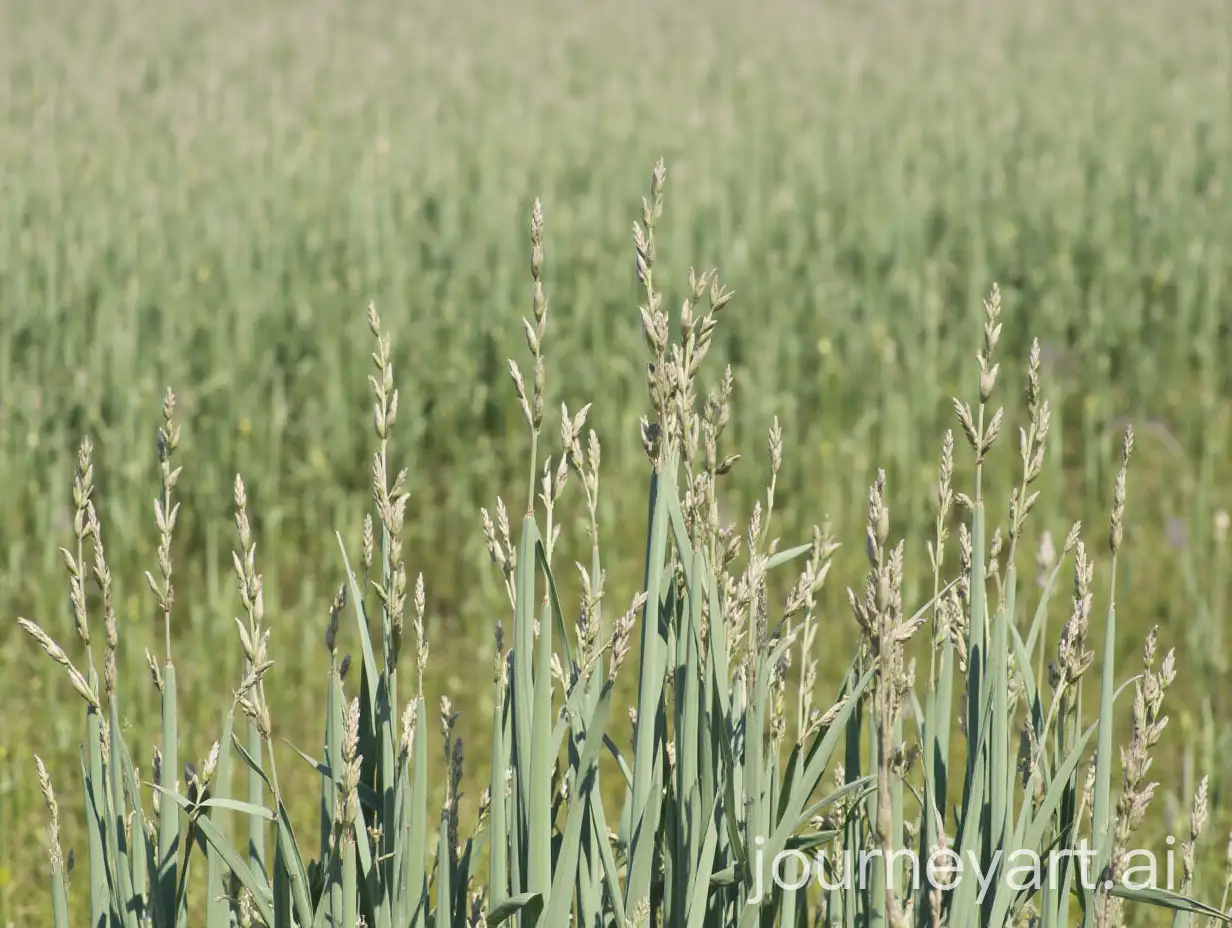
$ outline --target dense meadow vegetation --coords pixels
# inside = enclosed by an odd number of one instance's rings
[[[1009,4],[920,0],[627,3],[555,0],[212,3],[0,4],[0,452],[0,701],[0,925],[48,922],[46,815],[33,755],[44,759],[60,800],[62,845],[75,850],[73,925],[87,921],[81,786],[82,699],[14,621],[28,617],[85,667],[69,591],[82,516],[73,488],[83,438],[92,444],[92,497],[106,542],[127,744],[144,767],[159,736],[159,697],[146,658],[165,654],[159,547],[160,429],[168,386],[176,396],[173,648],[178,676],[180,757],[202,765],[246,668],[233,617],[246,615],[234,573],[236,474],[242,474],[274,664],[265,682],[289,810],[311,833],[321,778],[280,739],[319,755],[326,708],[326,627],[349,559],[358,567],[374,478],[371,302],[379,312],[400,397],[387,477],[406,468],[402,554],[410,598],[422,573],[426,708],[434,738],[439,697],[450,699],[467,756],[455,788],[434,743],[431,808],[455,794],[468,830],[489,780],[497,620],[513,643],[511,601],[480,516],[507,507],[515,547],[527,497],[530,437],[507,360],[515,358],[534,393],[523,316],[535,323],[529,227],[536,198],[543,207],[541,287],[548,297],[543,424],[535,462],[559,463],[562,402],[602,441],[602,482],[593,514],[602,541],[607,632],[646,583],[648,462],[639,420],[655,420],[645,367],[656,351],[637,308],[648,301],[633,234],[659,158],[668,170],[652,272],[676,341],[691,274],[712,269],[730,293],[698,376],[699,405],[730,365],[731,408],[721,452],[742,457],[714,489],[722,522],[747,527],[773,473],[773,537],[791,549],[824,523],[835,540],[808,640],[823,711],[869,638],[845,594],[865,585],[871,486],[882,486],[893,524],[884,553],[906,540],[900,594],[909,615],[930,602],[937,583],[926,545],[935,537],[942,435],[954,431],[953,490],[975,497],[976,461],[952,398],[977,403],[991,285],[999,299],[996,396],[1006,415],[981,473],[994,597],[1015,550],[1023,638],[1054,562],[1063,564],[1035,661],[1044,682],[1070,608],[1073,523],[1094,563],[1090,688],[1077,713],[1089,724],[1100,715],[1100,661],[1114,659],[1119,682],[1135,671],[1151,628],[1177,661],[1150,777],[1160,783],[1142,832],[1188,840],[1196,791],[1207,803],[1194,894],[1219,904],[1232,819],[1228,599],[1232,421],[1232,8],[1215,0]],[[592,553],[584,467],[569,476],[552,562],[570,628]],[[1012,546],[1010,495],[1022,483],[1019,436],[1046,399],[1051,416],[1034,507]],[[612,696],[612,739],[630,744],[640,646]],[[1115,577],[1108,529],[1127,426],[1135,435]],[[801,563],[766,578],[771,612],[792,596]],[[85,562],[94,648],[102,655],[104,602]],[[952,505],[947,577],[959,567],[959,524],[972,514]],[[1132,741],[1132,698],[1116,702],[1116,743]],[[930,655],[925,631],[911,645],[922,699]],[[1105,648],[1103,615],[1115,590],[1117,637]],[[361,661],[352,617],[336,646]],[[796,653],[788,700],[809,658]],[[1124,791],[1118,757],[1111,803]]]

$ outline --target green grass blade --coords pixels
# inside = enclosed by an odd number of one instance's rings
[[[551,853],[553,816],[552,811],[552,775],[557,756],[552,743],[553,720],[552,713],[552,622],[547,605],[542,611],[536,648],[536,662],[534,679],[531,756],[530,761],[530,830],[528,836],[530,868],[528,874],[528,888],[543,895],[546,906],[550,909],[550,896],[553,881]],[[536,538],[535,547],[541,547]]]
[[[580,794],[571,802],[551,889],[543,917],[543,924],[550,926],[568,924],[572,899],[569,889],[576,877],[581,846],[582,830],[587,821],[591,798],[596,784],[597,764],[603,743],[603,735],[609,716],[613,681],[605,679],[595,712],[585,730],[585,741],[579,765]]]
[[[1118,880],[1110,891],[1112,895],[1126,900],[1180,913],[1202,916],[1226,924],[1232,922],[1232,915],[1188,897],[1159,887],[1131,887]]]
[[[450,817],[448,808],[442,810],[437,842],[436,893],[436,907],[434,924],[442,928],[456,924],[453,909],[453,864],[450,851],[448,833]]]
[[[771,571],[780,566],[789,563],[812,550],[812,544],[808,543],[777,552],[766,560],[765,569],[767,572]]]
[[[668,486],[675,485],[675,459],[672,455],[661,471],[652,474],[649,498],[649,519],[645,575],[646,602],[643,609],[639,666],[639,687],[637,707],[639,723],[636,727],[633,772],[632,823],[636,829],[645,812],[645,807],[659,782],[652,780],[656,753],[656,720],[660,710],[664,668],[662,649],[665,645],[666,632],[661,621],[662,595],[661,586],[664,573],[668,542],[669,507],[664,500]]]
[[[206,841],[215,848],[228,867],[238,878],[242,886],[249,890],[259,915],[267,925],[273,926],[275,921],[270,888],[263,875],[253,871],[247,862],[218,830],[208,816],[199,816],[196,823]],[[163,800],[169,799],[186,812],[192,808],[186,797],[160,788]],[[254,819],[270,822],[275,821],[275,814],[267,808],[257,806],[248,813]]]
[[[505,795],[505,775],[509,762],[509,751],[504,735],[510,704],[505,685],[498,685],[496,703],[493,709],[492,729],[491,766],[489,786],[490,806],[490,824],[488,893],[491,906],[500,905],[508,895],[508,856],[509,851]]]
[[[248,742],[247,751],[242,747],[237,740],[233,742],[245,761],[248,768],[246,779],[248,800],[255,805],[263,804],[264,800],[263,784],[265,780],[259,769],[259,764],[263,751],[263,739],[255,724],[249,721],[246,727]],[[270,875],[267,859],[265,826],[258,820],[250,819],[249,852],[250,861],[268,880]]]
[[[145,902],[134,893],[131,850],[124,833],[124,825],[127,818],[127,806],[121,757],[120,743],[123,739],[118,695],[112,694],[108,704],[110,747],[110,759],[105,771],[110,826],[107,830],[108,853],[112,859],[116,882],[118,916],[125,928],[138,928]]]
[[[874,676],[874,670],[866,671],[859,681],[846,695],[846,702],[836,715],[828,729],[815,735],[815,746],[801,776],[796,782],[782,818],[770,838],[761,850],[761,886],[768,886],[773,883],[769,878],[769,866],[777,854],[785,848],[788,837],[798,825],[805,804],[815,788],[841,738],[845,736],[847,723]],[[740,928],[751,928],[757,917],[757,907],[745,902],[739,922]],[[759,875],[754,873],[753,880],[759,879]]]
[[[361,645],[361,655],[366,683],[364,695],[367,699],[368,709],[374,718],[378,713],[378,697],[377,690],[380,678],[369,632],[367,615],[364,607],[363,593],[353,572],[346,552],[345,545],[340,532],[336,532],[336,537],[343,560],[348,583],[350,601],[356,618],[357,630]]]
[[[1115,677],[1116,612],[1114,604],[1110,604],[1107,612],[1101,681],[1095,780],[1092,804],[1092,836],[1098,853],[1096,859],[1096,873],[1102,873],[1110,859],[1113,822],[1111,816],[1112,773],[1114,760],[1113,741],[1113,704],[1116,688]],[[1113,557],[1113,571],[1115,576],[1116,557]]]
[[[685,928],[702,928],[707,911],[707,898],[711,885],[711,878],[720,822],[723,815],[722,802],[716,802],[711,815],[707,817],[707,826],[702,842],[697,866],[692,876],[685,919]]]
[[[230,922],[229,906],[225,898],[226,884],[226,871],[221,853],[211,843],[207,849],[206,902],[206,928],[229,928]],[[231,781],[231,745],[234,723],[234,713],[230,709],[223,717],[223,730],[218,743],[219,751],[218,761],[210,788],[214,798],[210,802],[218,802],[227,798]],[[218,833],[225,836],[230,829],[230,816],[226,808],[220,805],[211,807],[209,818]]]
[[[646,805],[642,816],[635,826],[630,843],[631,852],[628,863],[625,893],[625,918],[632,918],[640,902],[650,899],[652,884],[652,866],[659,839],[663,803],[655,801]],[[653,783],[662,783],[664,760],[667,752],[662,748],[656,752],[652,769]],[[656,723],[662,726],[662,711]],[[655,741],[662,745],[661,734]]]
[[[150,907],[148,892],[153,882],[155,856],[148,837],[147,821],[141,803],[139,787],[126,742],[121,738],[116,741],[126,793],[134,814],[132,829],[132,872],[134,898],[141,901],[144,910],[148,911]]]
[[[86,740],[82,766],[88,848],[89,852],[90,924],[93,928],[108,928],[112,913],[110,859],[107,853],[104,839],[106,815],[106,807],[103,795],[104,783],[103,773],[101,716],[99,710],[91,706],[86,709]]]
[[[1087,744],[1097,728],[1097,723],[1086,731],[1059,766],[1030,825],[1026,830],[1025,837],[1019,846],[1029,851],[1040,847],[1053,815],[1070,786],[1070,779],[1080,763]],[[1012,900],[1013,890],[1002,880],[998,880],[996,892],[991,901],[990,912],[990,924],[1001,924]],[[1069,836],[1062,836],[1063,840],[1069,841]]]
[[[426,713],[422,702],[416,715],[412,748],[411,806],[408,857],[409,877],[408,889],[413,915],[411,924],[417,928],[427,924],[428,910],[428,869],[426,860],[428,807],[428,761]]]
[[[494,928],[515,915],[524,912],[530,920],[537,920],[543,909],[543,901],[540,894],[527,892],[511,896],[499,905],[492,908],[486,919],[486,924]]]
[[[532,776],[534,713],[534,635],[533,631],[534,611],[535,550],[539,534],[532,515],[528,513],[523,520],[516,573],[512,697],[514,716],[513,763],[516,768],[515,805],[518,822],[518,843],[514,852],[518,858],[517,881],[510,889],[518,893],[528,889],[543,895],[548,889],[531,886],[530,835],[540,831],[531,821],[531,794],[537,788]]]

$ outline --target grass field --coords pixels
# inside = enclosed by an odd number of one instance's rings
[[[536,196],[545,210],[549,435],[556,436],[560,405],[594,404],[589,418],[605,448],[601,529],[629,558],[609,565],[608,590],[624,603],[641,581],[646,466],[636,423],[649,412],[632,233],[656,158],[665,158],[669,179],[656,274],[675,313],[690,270],[716,267],[736,296],[712,347],[711,371],[731,362],[736,394],[728,440],[743,453],[723,505],[744,514],[765,489],[767,427],[778,416],[787,448],[776,488],[776,532],[793,545],[828,515],[840,542],[820,642],[823,674],[842,672],[858,634],[842,589],[862,583],[868,484],[885,467],[895,525],[918,569],[904,583],[913,602],[931,585],[925,552],[941,432],[957,426],[950,397],[972,394],[983,298],[995,280],[1005,301],[1000,390],[1022,397],[1030,338],[1041,339],[1044,389],[1054,411],[1048,470],[1028,541],[1046,527],[1058,544],[1076,518],[1102,556],[1124,425],[1136,428],[1117,660],[1134,662],[1151,624],[1181,664],[1158,770],[1163,826],[1183,820],[1197,778],[1211,773],[1213,815],[1198,885],[1218,898],[1232,807],[1229,669],[1227,509],[1232,508],[1232,7],[1215,0],[1011,4],[773,0],[760,4],[461,0],[154,4],[0,4],[0,616],[29,616],[67,642],[72,625],[61,546],[73,545],[72,474],[81,437],[94,440],[98,511],[106,526],[122,641],[121,672],[140,676],[160,617],[142,575],[156,566],[157,427],[165,388],[175,388],[182,427],[176,628],[188,756],[204,756],[243,659],[234,639],[232,481],[245,475],[278,661],[270,697],[293,742],[317,744],[325,619],[343,573],[334,531],[355,551],[370,487],[369,300],[391,328],[402,403],[393,457],[408,470],[407,565],[425,576],[435,691],[454,699],[469,753],[479,758],[490,728],[492,624],[508,607],[480,529],[479,507],[525,506],[525,436],[505,359],[525,355],[520,317],[530,314],[529,217]],[[41,803],[31,753],[41,754],[66,787],[77,769],[77,698],[16,630],[0,632],[0,924],[45,921]],[[1011,406],[995,474],[1012,475],[1021,415]],[[130,710],[134,732],[154,731],[156,692]],[[565,524],[561,559],[585,550],[584,525]],[[1009,481],[987,486],[992,516],[1005,523]]]

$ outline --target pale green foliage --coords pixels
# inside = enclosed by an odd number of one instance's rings
[[[1035,601],[1019,577],[1020,538],[1036,504],[1053,414],[1042,391],[1038,345],[1027,356],[1025,421],[1004,538],[986,497],[989,453],[1008,430],[1000,402],[1002,303],[997,287],[985,302],[976,397],[953,401],[975,467],[970,488],[955,484],[952,434],[943,441],[931,595],[918,604],[904,601],[904,557],[882,471],[867,494],[866,585],[848,596],[861,643],[841,679],[818,678],[816,625],[850,620],[818,606],[837,545],[826,526],[807,543],[783,548],[775,532],[777,482],[789,443],[776,418],[768,433],[768,489],[743,526],[724,522],[718,488],[737,462],[724,451],[733,392],[730,367],[704,388],[705,359],[731,313],[734,296],[714,271],[688,273],[679,304],[658,260],[667,173],[659,161],[633,235],[651,413],[640,425],[649,495],[644,549],[617,553],[598,539],[600,441],[586,426],[591,406],[561,407],[557,453],[543,454],[553,390],[545,361],[554,335],[544,268],[550,226],[537,200],[531,217],[532,308],[523,326],[530,364],[508,363],[530,435],[529,492],[516,540],[503,502],[481,521],[489,552],[509,594],[510,649],[498,626],[489,785],[470,835],[461,834],[460,789],[466,758],[449,698],[438,702],[444,761],[430,748],[424,577],[410,583],[402,543],[412,496],[390,450],[400,408],[389,334],[374,306],[372,503],[357,553],[338,534],[344,578],[324,626],[328,662],[320,758],[295,747],[291,759],[319,775],[320,815],[315,834],[294,828],[274,756],[285,755],[265,692],[279,683],[245,484],[236,477],[234,570],[245,618],[235,620],[245,668],[211,753],[178,784],[179,710],[170,630],[165,663],[149,662],[162,699],[163,732],[151,779],[137,776],[120,718],[115,617],[105,596],[106,665],[101,695],[91,649],[83,567],[87,542],[94,544],[94,579],[105,594],[111,580],[93,507],[90,444],[82,447],[75,486],[77,552],[65,550],[78,632],[91,661],[83,673],[35,623],[21,626],[61,665],[86,703],[85,781],[91,924],[154,925],[472,926],[513,920],[520,928],[651,924],[682,928],[827,925],[890,928],[1018,924],[1029,902],[1043,926],[1120,924],[1126,899],[1187,917],[1222,918],[1216,910],[1167,889],[1099,888],[1122,875],[1126,853],[1152,798],[1148,759],[1164,731],[1163,698],[1177,671],[1172,650],[1159,662],[1152,631],[1141,676],[1118,684],[1116,595],[1108,596],[1102,657],[1085,648],[1095,594],[1093,562],[1076,525]],[[944,846],[987,873],[994,861],[1092,846],[1094,871],[1063,867],[1034,898],[1000,878],[985,895],[972,877],[947,890],[914,891],[904,875]],[[173,622],[178,425],[169,392],[158,447],[162,489],[156,509],[159,579],[147,577],[168,630]],[[780,852],[881,851],[865,879],[827,890],[778,888],[770,877]],[[1112,569],[1124,550],[1134,432],[1126,430],[1106,534]],[[590,564],[577,564],[580,605],[561,600],[571,572],[554,553],[573,510],[589,528]],[[52,902],[57,928],[69,924],[54,793],[41,761],[38,769],[51,819]],[[617,679],[632,671],[637,687],[632,743],[621,748],[609,735]],[[646,558],[641,589],[608,605],[607,564],[633,556]],[[1053,640],[1043,633],[1057,579],[1072,554],[1075,585],[1071,613]],[[1133,696],[1133,726],[1124,751],[1113,753],[1117,695]],[[783,608],[772,606],[771,574],[804,563]],[[207,884],[200,911],[191,909],[187,884],[204,856]],[[962,513],[958,561],[944,557],[951,505]],[[794,721],[786,696],[791,665],[803,672]],[[1207,814],[1204,783],[1190,818],[1195,843]],[[912,655],[922,643],[931,669],[922,694]],[[337,658],[340,635],[354,642],[356,668]],[[1094,725],[1079,712],[1084,689],[1100,708]],[[429,782],[445,783],[443,807],[432,809]],[[235,770],[245,773],[244,800],[231,780]]]

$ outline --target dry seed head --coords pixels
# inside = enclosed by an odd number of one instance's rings
[[[696,286],[694,269],[690,268],[689,279],[690,296],[682,301],[681,314],[681,331],[683,340],[687,343],[693,340],[695,320],[693,314],[693,307],[697,296],[691,295]]]
[[[1198,790],[1194,795],[1194,810],[1190,813],[1189,824],[1189,835],[1191,839],[1198,840],[1202,833],[1202,829],[1206,828],[1206,803],[1207,789],[1210,785],[1210,776],[1204,776],[1198,786]]]
[[[965,603],[970,601],[970,578],[973,561],[973,542],[971,534],[965,522],[961,522],[959,528],[959,540],[960,570],[957,587],[957,592],[961,599]]]
[[[240,687],[240,695],[246,695],[260,685],[264,676],[273,665],[274,661],[262,660],[249,667]],[[258,657],[264,656],[264,645],[260,645],[256,652]]]
[[[202,781],[206,784],[210,783],[216,770],[220,755],[220,743],[216,740],[212,745],[210,750],[203,764]]]
[[[82,642],[88,647],[90,643],[90,637],[88,627],[83,579],[67,550],[62,548],[62,552],[70,564],[70,571],[74,572],[70,579],[70,586],[69,599],[71,612],[73,613],[75,629]]]
[[[18,618],[18,625],[39,643],[52,659],[66,668],[70,682],[75,691],[85,700],[88,705],[97,710],[101,708],[97,693],[85,678],[69,660],[61,648],[37,625],[23,618]]]
[[[486,508],[481,508],[481,523],[486,545],[492,560],[497,566],[503,568],[505,564],[505,554],[496,534],[495,527]]]
[[[101,535],[101,524],[92,501],[87,501],[86,516],[89,527],[89,535],[94,539],[94,561],[93,570],[96,581],[105,593],[109,593],[112,577],[106,560],[105,551]]]
[[[782,465],[782,431],[777,414],[773,420],[773,424],[770,431],[768,441],[768,450],[771,463],[772,474],[777,476]]]
[[[1200,782],[1195,793],[1191,812],[1190,831],[1190,841],[1186,849],[1186,871],[1192,872],[1194,848],[1206,826],[1208,814],[1208,794],[1209,778],[1205,775]]]
[[[1123,522],[1125,501],[1127,468],[1133,447],[1133,432],[1132,425],[1127,427],[1123,441],[1122,456],[1122,464],[1115,481],[1109,539],[1110,550],[1113,555],[1117,554],[1123,539]]]
[[[522,407],[523,411],[528,423],[532,422],[532,417],[530,405],[527,397],[524,379],[517,363],[512,359],[508,359],[508,365],[511,377],[514,383],[516,395]]]
[[[1059,667],[1066,685],[1072,685],[1089,669],[1094,660],[1094,654],[1086,650],[1086,639],[1092,598],[1090,587],[1093,576],[1093,565],[1088,562],[1085,547],[1080,540],[1076,547],[1072,614],[1062,631],[1058,649]]]
[[[889,533],[889,512],[884,500],[886,476],[884,469],[879,469],[875,481],[870,488],[868,504],[868,517],[866,553],[871,564],[876,567],[882,561],[882,550]]]
[[[160,455],[160,460],[174,452],[178,447],[180,433],[178,428],[173,425],[173,419],[178,400],[169,386],[165,391],[163,409],[163,417],[166,429],[160,429],[160,448],[164,454]]]
[[[60,843],[58,805],[50,778],[43,761],[38,755],[34,755],[40,786],[48,816],[46,829],[52,874],[62,873],[64,862]]]
[[[957,417],[971,448],[978,451],[980,444],[980,440],[970,406],[959,398],[954,398],[953,403]]]
[[[479,801],[478,818],[480,822],[484,821],[489,812],[491,805],[491,789],[489,785],[483,789],[480,795]]]
[[[93,489],[92,442],[87,435],[82,441],[77,454],[77,462],[73,490],[73,498],[75,509],[79,512],[84,511],[89,500]],[[87,537],[88,533],[86,526],[82,525],[76,528],[77,536],[81,538]]]
[[[981,400],[986,402],[996,380],[996,364],[989,370],[987,366],[994,356],[1001,332],[1002,327],[998,320],[1001,312],[1001,297],[999,286],[994,282],[988,299],[984,301],[985,316],[983,349],[980,354],[982,374],[990,374],[987,390],[985,390],[985,378],[981,376]]]
[[[513,548],[511,540],[511,531],[507,507],[504,503],[502,498],[498,496],[496,509],[497,519],[496,525],[507,554],[510,563],[514,563],[516,559],[516,549]]]
[[[979,385],[980,398],[982,402],[987,402],[995,386],[997,375],[999,371],[999,364],[994,364],[988,368],[981,357],[981,371]]]
[[[947,429],[943,437],[939,469],[937,504],[939,519],[944,517],[948,513],[953,501],[952,483],[954,439],[952,430]]]
[[[360,710],[358,697],[354,697],[348,706],[347,714],[344,725],[342,749],[343,759],[348,766],[355,764],[359,757],[358,753],[359,735]],[[343,783],[349,789],[354,788],[355,784]],[[347,775],[344,779],[349,780],[349,770]]]
[[[1157,640],[1157,629],[1153,628],[1148,636],[1144,651],[1144,670],[1135,687],[1132,732],[1128,748],[1122,748],[1123,784],[1121,797],[1118,803],[1115,844],[1118,850],[1123,849],[1128,838],[1140,825],[1158,785],[1146,779],[1152,762],[1148,752],[1159,740],[1168,719],[1159,715],[1165,690],[1175,677],[1171,651],[1165,659],[1165,666],[1157,673],[1153,666]],[[1205,819],[1205,796],[1195,797],[1194,813]],[[1199,793],[1204,793],[1204,787],[1199,787]]]
[[[1127,426],[1122,445],[1122,467],[1127,467],[1130,458],[1132,454],[1134,442],[1134,434],[1132,425]]]
[[[248,629],[238,617],[232,617],[236,624],[241,642],[242,649],[248,662],[254,665],[260,662],[257,647]]]
[[[460,713],[453,710],[451,702],[447,696],[442,696],[440,700],[440,724],[443,737],[448,741]]]
[[[591,407],[589,403],[583,406],[574,416],[570,417],[566,404],[562,403],[561,412],[561,434],[562,448],[568,461],[577,471],[582,472],[585,464],[581,443],[581,435]]]
[[[104,671],[103,675],[104,689],[109,698],[115,696],[116,690],[118,673],[115,647],[108,643],[104,655]]]
[[[602,597],[604,574],[600,573],[597,588],[593,583],[588,571],[582,564],[577,563],[582,587],[582,597],[577,624],[577,632],[581,661],[584,668],[588,668],[597,655],[596,650],[599,627],[596,609]]]
[[[36,624],[24,618],[18,618],[17,622],[18,626],[37,642],[54,661],[65,667],[72,666],[65,652]]]
[[[641,304],[639,311],[643,327],[643,332],[646,343],[656,361],[661,362],[666,357],[670,335],[669,321],[666,314]],[[635,229],[635,245],[641,233]],[[652,376],[652,390],[654,385]],[[639,249],[639,260],[641,254]]]
[[[987,455],[993,446],[1002,426],[1004,409],[999,407],[994,413],[985,430],[978,457],[982,461]]]
[[[374,526],[371,514],[365,514],[362,529],[361,563],[365,574],[369,572],[373,564],[375,553],[375,547]]]
[[[165,396],[163,410],[164,423],[158,432],[157,448],[161,479],[162,495],[155,503],[156,525],[161,536],[157,554],[159,568],[163,579],[162,588],[156,585],[151,574],[146,573],[147,580],[158,600],[164,614],[164,620],[168,622],[174,598],[171,582],[172,564],[170,550],[171,538],[180,504],[171,505],[171,495],[182,469],[171,467],[171,458],[178,447],[180,434],[179,426],[173,422],[176,400],[173,392],[168,388]]]
[[[252,723],[262,737],[268,739],[271,735],[271,722],[269,714],[264,704],[253,700],[246,696],[239,696],[235,701],[241,710]]]
[[[542,352],[542,342],[546,332],[548,301],[543,289],[541,273],[544,258],[543,249],[543,212],[541,203],[537,197],[533,204],[531,223],[531,268],[533,283],[533,293],[532,306],[534,325],[524,319],[524,327],[533,362],[532,395],[528,398],[525,392],[525,385],[515,364],[510,360],[510,366],[522,405],[534,432],[538,433],[542,423],[544,407],[544,391],[545,371]]]
[[[94,540],[94,565],[93,570],[96,581],[102,593],[105,637],[104,680],[106,691],[110,696],[116,691],[117,668],[118,626],[112,599],[112,576],[106,558],[101,532],[101,526],[92,501],[87,501],[87,518],[90,534]]]
[[[652,240],[643,230],[641,225],[634,223],[633,228],[636,262],[636,271],[639,282],[645,285],[649,279],[654,253]],[[643,198],[643,210],[645,216],[646,202]]]
[[[597,481],[601,458],[601,448],[597,433],[591,428],[588,433],[587,455],[590,465],[590,477],[596,483],[591,492],[597,491]]]
[[[629,610],[616,622],[611,641],[611,653],[608,678],[614,683],[618,672],[629,652],[631,645],[631,635],[637,612],[643,608],[647,600],[647,594],[644,590],[635,596]]]
[[[1048,400],[1044,399],[1040,404],[1037,415],[1036,430],[1037,455],[1039,461],[1035,468],[1037,475],[1042,465],[1042,459],[1043,453],[1042,446],[1050,431],[1051,419],[1051,408]]]
[[[531,261],[531,271],[533,279],[538,280],[541,274],[543,259],[542,241],[543,225],[543,214],[541,202],[537,197],[532,205],[531,230],[532,256]]]
[[[959,590],[955,586],[943,602],[944,607],[943,616],[943,624],[949,634],[951,643],[954,649],[958,668],[962,673],[966,673],[968,657],[967,642],[968,629],[967,614],[963,608]]]
[[[1038,338],[1033,338],[1028,357],[1027,398],[1028,408],[1033,414],[1038,404],[1040,397],[1040,380],[1041,346]]]
[[[1040,347],[1038,339],[1033,339],[1028,361],[1027,392],[1027,402],[1030,418],[1030,429],[1020,429],[1020,448],[1026,484],[1030,485],[1039,477],[1044,463],[1045,443],[1050,427],[1050,411],[1048,401],[1041,400],[1040,377]]]
[[[159,693],[163,691],[163,682],[160,668],[157,662],[149,650],[146,649],[145,654],[147,665],[150,672],[152,681]]]
[[[325,636],[325,646],[328,653],[332,655],[336,654],[336,640],[341,614],[346,605],[347,597],[347,584],[341,584],[331,606]]]
[[[717,269],[711,273],[708,300],[711,314],[716,315],[727,306],[734,296],[734,292],[728,290],[719,282]]]
[[[648,924],[650,915],[651,907],[648,897],[643,897],[637,904],[631,922],[632,928],[642,928]]]

